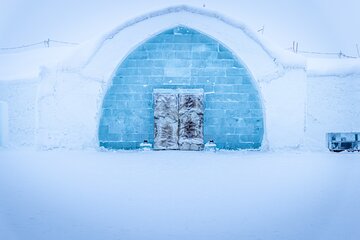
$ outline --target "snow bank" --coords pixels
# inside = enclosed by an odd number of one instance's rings
[[[330,76],[345,77],[353,75],[355,77],[360,78],[360,59],[329,59],[323,58],[325,59],[315,58],[307,58],[307,73],[309,77],[319,77]]]
[[[37,131],[36,133],[38,146],[42,148],[69,148],[98,147],[97,137],[99,120],[101,112],[102,97],[100,94],[102,87],[100,83],[90,78],[84,77],[76,73],[60,72],[51,72],[44,74],[44,79],[38,90],[37,115]]]
[[[286,68],[305,68],[305,59],[301,56],[292,53],[271,45],[269,41],[252,30],[244,23],[231,19],[220,13],[203,9],[191,7],[186,5],[180,5],[166,8],[161,10],[151,12],[135,18],[124,23],[109,32],[104,34],[98,39],[94,39],[88,42],[87,46],[82,48],[79,52],[78,56],[82,56],[77,60],[85,66],[92,60],[100,49],[105,45],[107,41],[113,39],[122,31],[139,23],[159,17],[176,13],[186,13],[214,19],[234,28],[242,31],[248,37],[262,48],[272,60]]]
[[[0,146],[6,146],[8,141],[8,131],[9,133],[8,124],[8,105],[6,102],[2,101],[0,101]]]
[[[329,59],[309,58],[307,66],[307,102],[306,123],[305,134],[307,149],[326,149],[326,133],[333,132],[358,132],[360,128],[358,121],[360,114],[360,59]]]
[[[71,53],[74,51],[74,47],[66,46],[68,47],[59,47],[41,48],[37,48],[19,52],[8,52],[0,54],[0,81],[19,80],[33,79],[38,77],[42,66],[46,66],[50,68],[54,68],[64,59]]]
[[[332,76],[310,77],[308,78],[307,87],[307,105],[306,126],[305,133],[307,145],[309,149],[326,149],[326,133],[331,132],[358,132],[360,129],[359,123],[360,111],[360,77],[355,78],[351,75],[346,77]]]
[[[8,105],[8,128],[9,132],[8,139],[8,146],[35,145],[35,134],[37,115],[37,105],[36,101],[37,97],[38,79],[35,79],[12,80],[6,81],[0,81],[0,101],[5,101]]]

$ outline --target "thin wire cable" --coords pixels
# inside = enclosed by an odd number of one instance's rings
[[[323,55],[329,55],[338,56],[339,58],[343,57],[348,58],[356,58],[358,57],[348,55],[341,52],[341,51],[337,53],[330,53],[322,52],[306,51],[302,51],[300,50],[297,52],[307,54]]]
[[[30,47],[42,44],[44,44],[44,41],[39,42],[30,44],[23,45],[14,47],[8,47],[0,48],[0,50],[7,50],[18,49]]]
[[[28,44],[23,45],[14,47],[1,47],[0,50],[11,50],[27,48],[38,45],[44,45],[44,47],[48,47],[50,46],[50,42],[58,43],[68,45],[77,45],[80,43],[70,42],[56,40],[48,39],[40,42],[39,42]]]
[[[75,45],[79,45],[79,43],[71,42],[61,41],[55,40],[51,40],[50,38],[50,42],[61,43],[62,44]]]
[[[338,56],[340,59],[341,57],[348,58],[353,58],[355,59],[359,57],[353,56],[352,56],[345,54],[342,52],[341,51],[336,53],[337,52],[322,52],[308,51],[298,50],[294,50],[293,46],[288,48],[285,49],[288,50],[295,52],[293,53],[297,53],[309,54],[320,55],[327,55]]]

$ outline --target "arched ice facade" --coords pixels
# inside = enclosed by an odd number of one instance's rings
[[[204,109],[203,114],[203,142],[214,141],[220,149],[255,149],[260,148],[263,136],[263,117],[262,106],[258,91],[254,85],[254,81],[246,66],[239,60],[237,56],[221,43],[206,35],[184,26],[178,26],[167,30],[147,40],[130,53],[121,63],[113,76],[111,85],[106,94],[102,106],[102,113],[99,128],[99,140],[100,146],[118,149],[137,149],[144,140],[154,144],[154,92],[158,89],[166,90],[177,89],[181,92],[191,89],[201,89],[204,95],[203,100]],[[175,131],[180,130],[175,126]],[[175,104],[172,108],[178,108]]]
[[[220,148],[231,149],[259,149],[293,147],[302,146],[304,137],[306,101],[306,81],[305,62],[301,57],[289,56],[283,51],[274,50],[243,24],[235,22],[214,12],[182,6],[178,6],[150,13],[127,22],[95,41],[83,45],[75,55],[55,69],[43,69],[38,90],[37,106],[36,141],[38,145],[46,148],[57,147],[84,147],[135,148],[144,140],[153,141],[154,136],[153,109],[154,105],[153,92],[157,89],[202,89],[204,95],[203,131],[203,141],[214,140]]]

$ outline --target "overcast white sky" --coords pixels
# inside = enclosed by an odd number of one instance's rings
[[[57,40],[80,42],[111,29],[127,20],[151,11],[160,9],[170,6],[184,4],[196,7],[202,8],[204,4],[206,9],[213,10],[246,24],[255,31],[265,25],[264,36],[281,47],[290,47],[293,40],[299,41],[299,49],[307,50],[328,51],[336,52],[341,50],[350,55],[356,55],[356,43],[360,43],[360,0],[354,0],[277,0],[273,1],[259,0],[244,1],[240,0],[129,0],[89,0],[85,1],[65,0],[0,0],[0,47],[9,47],[41,41],[49,38]]]

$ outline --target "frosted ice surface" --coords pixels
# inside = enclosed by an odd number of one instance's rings
[[[159,94],[154,94],[154,117],[157,118],[169,118],[169,121],[176,122],[178,121],[178,116],[177,118],[178,112],[178,95],[176,94],[163,94],[157,93]]]
[[[203,92],[194,90],[187,92],[184,90],[169,90],[168,94],[167,92],[159,90],[161,91],[154,91],[154,122],[155,126],[154,131],[154,148],[160,150],[172,149],[191,150],[201,150],[203,147],[203,113],[204,109],[203,104]]]
[[[201,150],[203,147],[203,110],[204,112],[203,103],[203,94],[180,94],[179,97],[179,143],[180,149],[187,150]]]
[[[178,149],[178,94],[169,94],[155,93],[154,96],[154,131],[154,149],[162,150],[169,149]]]

